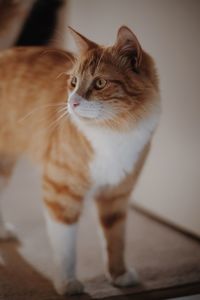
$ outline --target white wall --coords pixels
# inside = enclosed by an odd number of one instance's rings
[[[144,48],[153,55],[157,63],[161,80],[161,86],[163,105],[163,114],[160,126],[155,136],[152,151],[142,176],[135,195],[135,202],[154,213],[190,231],[200,235],[200,132],[200,95],[199,91],[200,83],[199,77],[200,63],[200,25],[200,1],[190,0],[103,0],[69,0],[67,18],[68,24],[97,42],[105,44],[110,44],[114,42],[117,28],[124,23],[134,30]],[[71,47],[71,40],[66,44]]]

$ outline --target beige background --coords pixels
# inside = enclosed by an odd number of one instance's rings
[[[110,44],[114,42],[117,28],[124,23],[134,30],[142,45],[156,60],[161,80],[161,90],[163,106],[163,113],[160,126],[155,136],[152,151],[134,197],[136,202],[154,213],[190,231],[200,235],[200,140],[199,136],[200,122],[200,101],[199,90],[200,82],[199,78],[200,62],[199,56],[200,52],[200,1],[189,0],[102,0],[69,0],[66,20],[68,24],[97,42],[105,44]],[[72,40],[66,39],[65,45],[72,48]]]

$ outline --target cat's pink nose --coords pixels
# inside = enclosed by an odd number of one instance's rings
[[[76,99],[74,101],[73,99],[72,105],[74,108],[80,105],[80,101]]]
[[[72,97],[70,100],[71,107],[74,108],[75,108],[80,105],[80,100],[76,97]]]
[[[81,98],[78,94],[74,93],[76,94],[71,95],[69,99],[69,102],[72,109],[74,109],[80,105],[81,103]]]

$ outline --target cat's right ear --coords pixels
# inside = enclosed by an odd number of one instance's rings
[[[82,54],[93,48],[95,48],[99,46],[95,43],[91,41],[73,29],[72,27],[68,26],[69,29],[71,34],[73,37],[76,45],[80,54]]]

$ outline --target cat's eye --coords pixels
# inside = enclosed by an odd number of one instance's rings
[[[71,86],[75,88],[77,83],[77,77],[73,76],[71,80]]]
[[[97,80],[96,78],[94,85],[95,89],[99,90],[104,88],[106,86],[107,82],[106,80],[102,78],[98,78]]]

